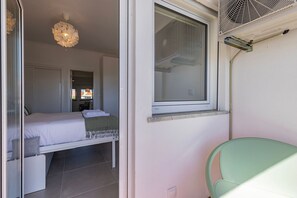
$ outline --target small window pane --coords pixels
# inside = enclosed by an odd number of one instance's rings
[[[156,5],[155,8],[155,81],[154,96],[155,102],[171,102],[194,101],[207,101],[207,51],[207,25],[158,5]]]
[[[72,89],[72,100],[76,100],[76,89]]]
[[[81,99],[92,99],[93,97],[93,93],[92,89],[81,89]]]

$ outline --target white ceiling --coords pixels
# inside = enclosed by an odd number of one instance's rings
[[[196,1],[201,3],[208,7],[209,7],[214,10],[218,10],[218,0],[196,0]]]
[[[63,12],[69,14],[70,18],[69,22],[78,29],[80,38],[79,44],[74,47],[78,48],[97,51],[105,53],[118,54],[118,43],[119,39],[118,34],[119,29],[118,26],[118,0],[23,0],[24,12],[25,39],[28,40],[52,44],[56,44],[56,43],[51,32],[53,25],[63,19]]]

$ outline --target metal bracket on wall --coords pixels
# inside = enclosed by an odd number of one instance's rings
[[[241,39],[237,38],[233,36],[229,37],[227,37],[224,39],[224,43],[230,46],[240,49],[244,51],[249,52],[253,51],[252,41],[248,42]]]

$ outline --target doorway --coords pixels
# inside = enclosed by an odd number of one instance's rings
[[[23,77],[24,73],[23,50],[23,15],[21,3],[16,0],[8,0],[6,1],[1,1],[1,85],[1,106],[4,107],[8,104],[15,108],[15,110],[3,108],[1,113],[2,125],[2,142],[1,149],[2,153],[1,190],[2,197],[24,197],[24,167],[24,127],[23,123],[25,110],[24,105],[24,81]],[[118,53],[119,58],[120,70],[119,95],[119,118],[124,118],[120,122],[119,127],[121,131],[120,136],[122,141],[119,145],[121,153],[119,157],[120,161],[119,166],[120,171],[119,196],[122,197],[127,197],[127,141],[127,117],[126,119],[127,111],[127,58],[127,4],[127,0],[119,2],[120,17],[121,25],[119,25],[120,32],[119,39],[121,43]],[[10,128],[9,123],[7,124],[8,119],[12,118],[13,130],[15,130],[14,145],[16,153],[14,155],[14,165],[9,167],[15,168],[13,172],[16,173],[13,180],[7,176],[9,173],[8,162],[8,143],[7,139]],[[6,30],[6,26],[7,8],[11,10],[15,20],[14,31],[12,34],[14,37],[14,43],[9,43]],[[14,65],[15,70],[14,76],[9,76],[8,69],[8,59],[12,57],[8,54],[12,52],[13,57],[12,59],[14,62],[10,65]],[[10,196],[8,192],[11,187],[16,191],[17,195]],[[16,6],[16,11],[8,7],[8,6],[12,1]],[[88,96],[95,94],[88,90],[83,90],[88,94],[83,94]],[[68,97],[62,96],[62,102],[68,100]],[[66,90],[61,86],[62,94],[70,88]],[[62,70],[62,76],[66,74],[65,70]],[[62,104],[62,112],[66,106]],[[10,98],[6,98],[9,94],[7,93],[11,93]],[[9,46],[13,47],[11,52]],[[44,65],[47,67],[52,65]],[[69,72],[68,74],[68,82],[69,80]],[[9,184],[13,182],[13,186]],[[86,99],[91,100],[91,98]]]
[[[75,70],[71,70],[71,84],[72,82],[71,94],[72,112],[76,112],[86,110],[92,110],[93,108],[93,78],[93,72],[88,72]]]
[[[62,110],[58,112],[42,111],[44,112],[34,111],[24,119],[25,149],[27,148],[26,144],[27,134],[34,131],[34,137],[39,137],[40,149],[39,155],[44,156],[46,161],[42,166],[46,165],[45,178],[32,178],[24,183],[25,189],[29,185],[33,186],[25,191],[25,198],[42,197],[52,196],[53,189],[59,189],[57,194],[53,197],[66,197],[87,196],[95,191],[104,189],[108,191],[117,192],[118,186],[118,179],[117,174],[113,175],[118,166],[116,155],[118,149],[115,145],[119,142],[118,133],[118,124],[119,118],[110,111],[100,108],[100,74],[101,61],[105,55],[118,57],[118,21],[116,17],[107,26],[103,18],[114,16],[118,16],[118,0],[90,0],[86,1],[78,0],[73,1],[65,0],[47,0],[36,4],[35,0],[27,0],[23,3],[25,11],[24,16],[24,36],[25,42],[24,47],[25,53],[24,60],[26,69],[31,61],[31,65],[41,65],[62,70],[60,85],[62,91]],[[42,87],[38,90],[48,90],[51,84],[44,74],[42,78]],[[28,163],[24,163],[26,181],[26,172],[37,172],[29,168],[25,171]],[[37,180],[43,181],[47,186],[37,186]],[[49,103],[43,103],[36,101],[39,105],[48,106]],[[32,157],[31,162],[37,161],[37,157]],[[110,78],[119,78],[115,74]],[[39,124],[46,121],[46,126]],[[25,160],[30,157],[25,153]],[[53,96],[47,96],[50,101]],[[118,106],[114,101],[113,106]],[[71,83],[68,82],[71,75]],[[81,180],[87,181],[81,184]],[[69,110],[64,108],[70,106]],[[25,96],[29,93],[25,91]]]

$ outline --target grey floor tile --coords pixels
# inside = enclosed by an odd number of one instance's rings
[[[62,184],[62,191],[61,198],[71,197],[82,194],[82,193],[90,191],[100,187],[115,183],[116,181],[113,176],[110,170],[110,167],[108,167],[108,164],[104,163],[105,164],[101,164],[75,170],[66,172],[64,174]]]
[[[53,159],[62,159],[66,157],[67,152],[65,151],[58,151],[60,152],[55,152],[53,156]]]
[[[103,150],[101,150],[102,154],[104,157],[106,161],[112,161],[112,143],[106,143]],[[118,159],[119,153],[119,144],[120,143],[116,142],[116,155]]]
[[[64,157],[80,156],[86,153],[92,153],[97,152],[103,149],[104,147],[104,145],[98,144],[99,145],[95,145],[89,146],[81,147],[73,149],[71,149],[63,152],[66,152],[66,156]]]
[[[105,161],[109,161],[108,162],[112,161],[112,153],[111,148],[110,150],[106,150],[102,151],[102,155],[104,156]]]
[[[65,166],[64,171],[74,170],[75,169],[87,166],[89,166],[101,163],[106,162],[103,156],[98,152],[93,151],[91,152],[87,152],[80,155],[71,156],[66,158],[65,159]]]
[[[112,162],[108,162],[107,165],[108,166],[110,171],[117,182],[119,182],[119,167],[117,164],[115,168],[112,168]]]
[[[26,195],[25,194],[25,198],[59,198],[60,196],[61,188],[62,178],[62,174],[55,174],[57,175],[49,176],[47,178],[46,189],[44,190],[33,193]]]
[[[62,191],[62,197],[72,197],[77,195],[81,195],[78,197],[90,197],[109,198],[118,197],[118,185],[112,185],[118,182],[119,173],[118,166],[114,169],[111,168],[111,142],[103,144],[57,152],[54,154],[48,174],[47,179],[47,186],[46,190],[33,193],[26,195],[25,198],[59,198]],[[117,164],[118,162],[118,155],[117,157]],[[109,162],[106,160],[109,159]]]
[[[99,144],[95,146],[95,147],[97,151],[101,151],[105,149],[108,145],[108,143],[102,143],[104,144]]]
[[[92,146],[80,147],[78,148],[66,150],[61,151],[57,152],[55,152],[53,157],[54,159],[57,158],[64,158],[74,156],[79,156],[85,153],[92,152],[92,151],[95,152],[99,149],[97,147],[100,145],[94,145]]]
[[[88,192],[75,197],[76,198],[118,198],[119,196],[118,183],[110,185],[92,191]]]
[[[118,166],[114,168],[111,168],[111,172],[114,177],[116,180],[117,181],[119,181],[119,167]]]
[[[65,160],[64,158],[53,158],[51,162],[48,174],[48,176],[58,174],[62,174],[64,170]]]
[[[78,156],[79,156],[86,153],[92,152],[96,152],[96,148],[93,146],[86,146],[88,147],[83,147],[72,149],[67,151],[67,156],[65,157]]]

